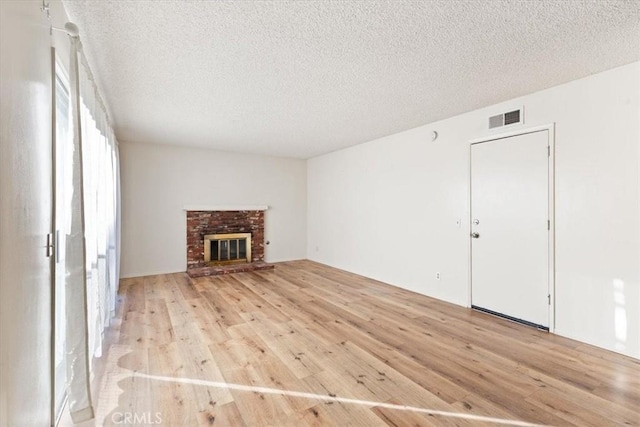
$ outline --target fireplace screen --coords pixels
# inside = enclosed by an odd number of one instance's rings
[[[217,265],[240,263],[247,263],[251,262],[251,233],[234,233],[232,234],[213,234],[204,236],[204,254],[205,262],[210,264]]]

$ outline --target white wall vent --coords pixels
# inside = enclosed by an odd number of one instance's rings
[[[523,112],[523,108],[519,109],[500,114],[489,117],[489,129],[491,129],[517,124],[522,124],[524,121]]]

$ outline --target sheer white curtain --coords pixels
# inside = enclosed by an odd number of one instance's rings
[[[117,227],[118,221],[117,178],[117,144],[106,113],[96,89],[90,70],[83,55],[79,55],[81,59],[80,87],[81,101],[82,145],[84,172],[84,205],[85,227],[89,340],[90,356],[98,357],[102,356],[102,345],[103,331],[114,314],[118,282],[117,271]]]
[[[69,405],[73,421],[78,422],[93,418],[93,413],[89,386],[92,358],[102,356],[103,333],[114,313],[119,275],[119,236],[120,232],[118,147],[107,113],[82,50],[82,46],[78,38],[73,38],[71,47],[70,80],[74,121],[74,143],[72,221],[71,233],[67,239],[67,259],[75,261],[68,267],[67,286],[67,349]]]

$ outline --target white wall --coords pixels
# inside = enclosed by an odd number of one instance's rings
[[[530,95],[309,160],[308,167],[308,258],[461,305],[468,305],[469,279],[469,140],[507,130],[487,131],[488,116],[525,105],[525,128],[551,123],[556,123],[556,333],[639,358],[640,348],[640,62],[628,65]],[[441,136],[431,143],[430,133],[436,129]],[[441,272],[442,280],[435,280],[435,272]],[[458,218],[462,219],[462,228],[455,226]]]
[[[121,276],[126,277],[182,271],[186,270],[186,214],[182,206],[189,205],[269,205],[265,215],[265,239],[271,242],[265,249],[265,261],[272,262],[306,258],[306,162],[302,160],[254,156],[209,150],[140,143],[120,143],[122,195],[122,243]]]
[[[0,79],[1,83],[0,112],[0,426],[45,426],[50,424],[51,396],[51,266],[45,252],[46,234],[51,231],[52,182],[51,143],[52,125],[51,62],[49,25],[37,2],[0,1]]]

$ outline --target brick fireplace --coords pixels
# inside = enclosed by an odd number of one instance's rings
[[[267,269],[273,268],[273,264],[264,263],[264,225],[265,208],[240,208],[214,208],[208,209],[200,208],[186,209],[187,265],[187,273],[192,277],[216,275]],[[219,265],[205,261],[205,240],[205,236],[231,234],[239,234],[242,233],[250,233],[250,242],[251,263],[234,263],[226,265]]]

